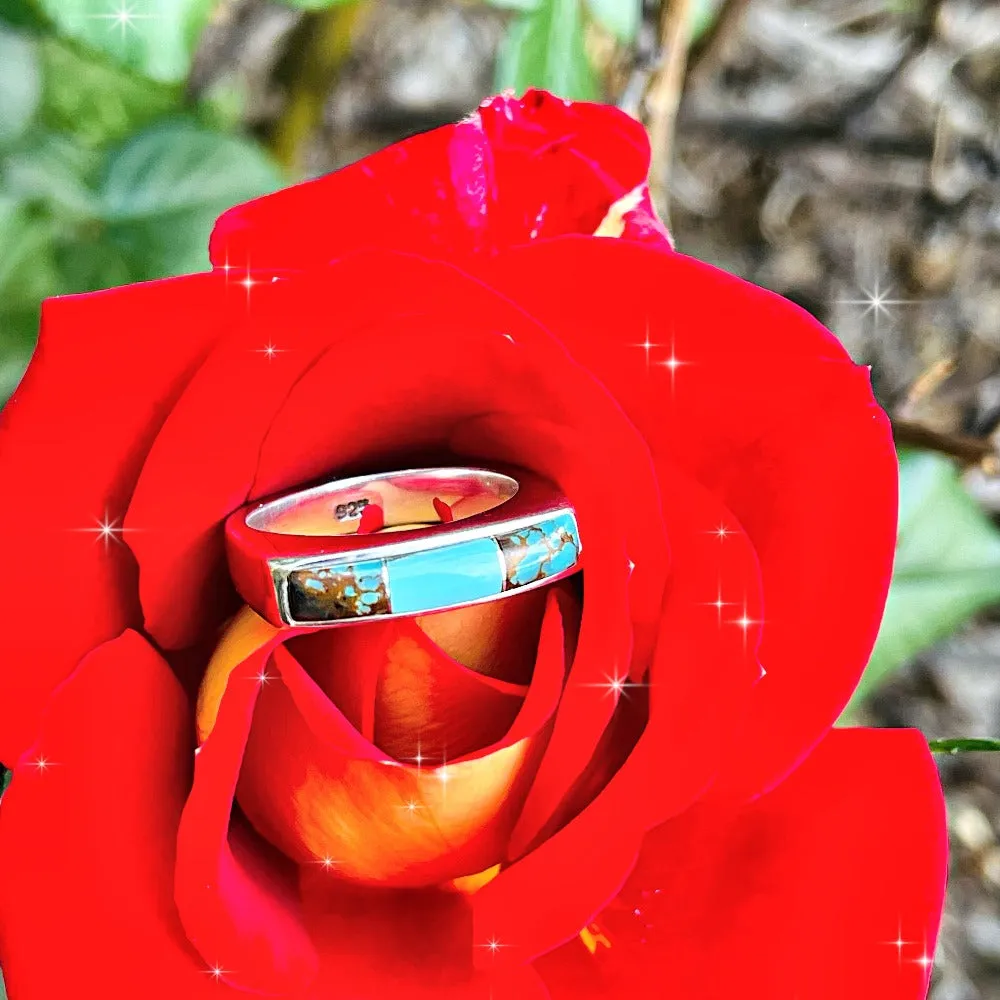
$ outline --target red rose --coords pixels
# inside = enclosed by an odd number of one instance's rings
[[[673,251],[645,193],[648,148],[641,126],[614,110],[533,94],[493,99],[462,123],[416,137],[333,175],[228,211],[212,236],[213,272],[45,303],[39,350],[0,422],[5,627],[0,632],[0,758],[17,768],[0,810],[0,955],[12,1000],[237,997],[236,990],[310,998],[734,998],[918,998],[924,994],[941,905],[945,854],[942,797],[926,746],[917,732],[830,731],[858,679],[878,626],[894,548],[896,469],[889,428],[860,369],[828,332],[790,303]],[[558,483],[575,506],[587,552],[583,578],[467,611],[297,635],[276,631],[240,606],[224,564],[222,522],[243,503],[337,474],[471,461],[526,466]],[[418,758],[449,762],[447,789]]]

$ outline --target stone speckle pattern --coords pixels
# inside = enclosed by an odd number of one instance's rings
[[[296,570],[288,575],[288,603],[292,618],[301,622],[311,622],[370,617],[389,613],[391,609],[383,572],[383,560],[374,560],[361,563],[343,564],[318,570]]]
[[[574,516],[568,512],[560,514],[537,525],[497,537],[504,558],[506,569],[506,588],[512,589],[552,577],[573,567],[578,562],[580,549],[577,525]]]

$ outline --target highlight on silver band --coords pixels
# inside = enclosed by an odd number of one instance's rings
[[[488,470],[461,468],[436,468],[402,471],[372,476],[360,476],[338,480],[285,496],[260,506],[247,515],[246,524],[251,528],[274,534],[315,535],[332,536],[354,534],[367,507],[378,506],[387,526],[398,528],[438,522],[445,507],[450,521],[460,521],[500,506],[518,494],[518,483],[512,477]]]

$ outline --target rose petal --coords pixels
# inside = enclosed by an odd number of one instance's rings
[[[216,315],[220,286],[212,276],[193,276],[87,295],[48,300],[43,306],[40,342],[25,377],[0,415],[0,466],[6,488],[0,492],[0,521],[4,526],[4,557],[15,570],[6,572],[0,582],[3,603],[19,624],[0,633],[0,759],[12,765],[34,738],[41,710],[53,688],[70,674],[84,653],[140,621],[134,596],[135,565],[126,545],[138,535],[122,532],[122,518],[146,448],[194,368],[224,328]],[[178,313],[187,317],[182,324],[174,322]]]
[[[381,623],[373,621],[354,628],[331,629],[322,635],[300,640],[293,650],[297,659],[357,728],[388,756],[401,761],[412,761],[419,752],[429,766],[476,752],[504,736],[522,706],[528,686],[511,684],[478,674],[443,653],[412,618]],[[529,636],[527,641],[537,642],[537,636]]]
[[[550,588],[541,588],[508,596],[501,600],[418,617],[416,621],[426,636],[450,656],[477,673],[518,685],[530,684],[535,658],[536,638],[540,629]],[[571,577],[553,586],[572,597],[574,605],[579,605],[577,578]],[[572,625],[566,631],[575,649],[576,629]],[[525,642],[511,640],[513,636],[525,636]],[[572,661],[572,651],[567,652],[567,662]]]
[[[499,861],[550,719],[560,696],[564,674],[562,617],[564,596],[557,591],[551,593],[538,650],[535,678],[512,725],[496,742],[467,756],[449,759],[447,766],[399,764],[363,738],[284,648],[275,649],[273,662],[282,682],[267,684],[259,703],[243,766],[239,794],[240,804],[259,831],[288,855],[307,865],[331,858],[338,876],[385,885],[427,885],[478,872]]]
[[[565,793],[540,807],[532,830],[550,833],[554,817],[566,824],[482,888],[473,897],[477,938],[496,937],[509,945],[498,958],[513,962],[529,960],[578,934],[601,907],[614,896],[634,862],[644,833],[689,806],[705,789],[725,759],[760,672],[755,656],[761,605],[759,573],[751,546],[741,533],[720,544],[711,527],[725,511],[711,495],[679,473],[663,481],[663,506],[672,545],[672,569],[654,660],[645,682],[649,701],[649,720],[631,753],[594,800],[581,799],[573,777],[582,773],[581,784],[591,777],[583,767],[565,770]],[[720,584],[746,600],[748,627],[734,623],[730,608],[715,606]],[[581,687],[578,697],[614,704],[614,693],[607,688]],[[523,905],[540,893],[554,902],[543,910]],[[579,857],[587,857],[587,880],[579,878]]]
[[[539,977],[531,967],[498,968],[476,973],[471,969],[471,958],[478,945],[472,940],[468,901],[455,893],[434,889],[377,892],[368,887],[352,886],[319,869],[303,871],[302,889],[310,931],[323,957],[323,968],[310,996],[318,1000],[342,996],[366,1000],[380,1000],[387,996],[401,1000],[548,1000],[548,993]]]
[[[611,719],[615,702],[608,694],[613,683],[627,678],[633,664],[645,671],[658,630],[666,557],[657,487],[649,481],[648,457],[641,443],[623,429],[620,435],[613,435],[612,415],[606,415],[605,434],[615,442],[615,450],[605,453],[596,434],[587,436],[586,451],[573,444],[562,430],[538,419],[487,417],[465,423],[454,434],[451,445],[459,452],[475,449],[476,454],[497,457],[516,451],[522,463],[546,469],[574,502],[583,546],[585,587],[590,580],[592,597],[585,597],[579,642],[550,742],[510,844],[511,858],[523,853],[585,768]],[[635,517],[610,519],[608,481],[615,483],[615,497],[630,503]],[[643,566],[637,575],[629,565]]]
[[[187,699],[166,664],[140,636],[128,631],[87,656],[70,679],[56,692],[44,717],[39,741],[19,764],[3,800],[0,848],[18,864],[8,865],[0,885],[0,952],[8,994],[21,1000],[37,1000],[88,995],[97,982],[105,1000],[173,1000],[247,996],[226,984],[233,972],[220,958],[201,960],[184,936],[171,894],[177,825],[190,780],[193,743]],[[453,984],[447,992],[428,991],[423,984],[448,974],[447,938],[453,931],[468,953],[473,943],[454,924],[441,926],[433,949],[426,919],[417,928],[403,898],[393,907],[385,897],[363,901],[353,895],[335,899],[305,890],[310,934],[322,950],[322,969],[313,988],[295,995],[303,1000],[326,1000],[348,988],[357,1000],[379,1000],[386,995],[415,1000],[547,1000],[547,992],[531,969],[504,970]],[[58,905],[39,886],[57,887]],[[408,981],[405,972],[420,970],[423,979]],[[58,942],[59,961],[53,961],[53,942]],[[329,907],[318,913],[317,899]]]
[[[448,259],[569,232],[593,233],[612,203],[645,181],[649,160],[648,140],[640,123],[615,109],[593,104],[567,102],[537,89],[519,99],[507,94],[490,99],[463,121],[413,137],[322,178],[284,190],[230,210],[219,219],[210,244],[213,264],[281,270],[320,266],[358,250],[376,247],[431,254]]]
[[[129,517],[157,524],[139,551],[147,623],[163,642],[190,641],[192,622],[202,632],[218,625],[217,600],[208,600],[221,573],[221,523],[252,482],[248,499],[271,495],[321,477],[426,460],[430,463],[452,461],[446,445],[456,427],[478,414],[532,415],[544,399],[547,420],[562,427],[561,436],[586,441],[606,453],[636,455],[650,478],[649,458],[631,425],[587,372],[572,365],[559,344],[511,303],[451,267],[397,254],[361,254],[324,272],[281,282],[284,326],[303,330],[303,355],[312,359],[292,385],[268,382],[247,371],[237,379],[210,379],[179,402],[173,418],[178,427],[170,445],[157,443],[146,465]],[[376,336],[383,352],[377,394],[362,380],[342,378],[359,336]],[[241,412],[249,397],[262,417],[252,417],[239,426],[240,447],[233,448],[218,413]],[[250,352],[268,327],[265,312],[259,328],[225,347],[226,353]],[[448,332],[468,350],[442,354],[431,346]],[[332,297],[339,303],[336,327],[316,326]],[[373,318],[367,298],[356,293],[367,286],[380,295],[381,311]],[[201,474],[177,481],[176,470],[182,459]],[[506,457],[516,465],[523,449],[511,445]],[[652,605],[659,606],[655,587],[643,587]],[[352,418],[375,407],[379,419]],[[546,476],[546,462],[538,460],[534,469]],[[195,434],[195,427],[214,427],[218,429]],[[656,583],[650,559],[647,580]],[[249,456],[260,455],[252,471]]]
[[[247,291],[234,277],[216,279],[225,288],[226,306],[240,322],[235,332],[222,341],[193,378],[167,418],[148,454],[129,504],[126,526],[137,530],[128,536],[140,566],[140,591],[146,628],[165,649],[185,647],[210,634],[240,603],[227,574],[221,521],[225,514],[245,503],[253,488],[261,438],[292,387],[326,346],[327,317],[301,308],[287,283],[263,282]],[[170,305],[176,325],[183,326],[191,320],[180,303]],[[272,357],[265,354],[268,343],[280,349]]]
[[[20,1000],[43,1000],[88,995],[97,985],[106,1000],[208,998],[226,992],[186,941],[171,899],[171,880],[177,824],[190,777],[193,744],[187,700],[163,659],[135,632],[126,632],[85,657],[72,677],[56,691],[42,720],[39,741],[18,765],[0,808],[0,849],[8,860],[0,886],[0,953],[8,994]]]
[[[410,380],[421,384],[420,372],[432,366],[428,349],[436,317],[410,318],[424,297],[432,299],[440,315],[449,317],[448,293],[456,288],[477,311],[483,300],[496,303],[497,321],[527,322],[513,307],[451,269],[392,254],[376,254],[362,261],[345,263],[332,271],[252,288],[252,306],[238,332],[221,344],[175,407],[148,455],[130,504],[127,523],[143,530],[134,534],[146,626],[166,648],[187,646],[211,634],[235,608],[236,597],[226,574],[222,521],[245,501],[290,488],[337,468],[362,428],[384,446],[387,439],[403,448],[414,434],[433,432],[442,408],[458,416],[500,396],[500,386],[489,377],[496,359],[531,392],[537,377],[523,371],[525,359],[505,351],[509,344],[500,337],[475,368],[454,358],[451,369],[467,374],[467,391],[451,402],[452,392],[438,393],[421,421],[420,400],[400,395]],[[376,402],[404,398],[408,404],[374,422],[345,422],[342,415],[355,412],[353,396],[360,392],[371,404],[371,389],[340,377],[358,339],[375,325],[407,338],[407,354],[394,359],[390,339]],[[375,287],[387,272],[395,275],[390,289],[385,292],[385,318],[373,321],[368,298],[356,295],[359,288]],[[270,360],[258,350],[272,339],[287,349]],[[287,432],[291,438],[274,457],[266,445]],[[326,318],[331,297],[339,301],[336,325]],[[182,309],[173,317],[179,326],[189,321]],[[336,451],[322,441],[329,435],[339,447]],[[414,337],[418,323],[427,341]],[[416,369],[410,362],[410,353],[418,355]]]
[[[658,464],[673,462],[709,487],[743,525],[760,558],[767,599],[767,616],[760,653],[768,678],[755,690],[742,753],[733,757],[719,791],[739,797],[759,793],[784,776],[831,726],[851,694],[868,659],[881,617],[895,543],[896,464],[888,421],[873,401],[867,371],[854,366],[835,337],[793,304],[695,260],[617,240],[566,239],[511,250],[489,262],[489,281],[518,301],[561,339],[575,360],[600,378],[647,440]],[[573,287],[572,296],[552,295],[558,287]]]
[[[295,886],[294,869],[284,860],[266,856],[231,819],[234,792],[262,684],[259,680],[275,647],[286,635],[278,632],[230,674],[212,731],[199,750],[192,789],[183,812],[178,834],[174,897],[188,938],[209,965],[214,964],[226,970],[219,978],[242,989],[259,992],[292,992],[310,985],[318,970],[318,958],[306,931]]]
[[[178,867],[178,899],[193,939],[204,949],[206,937],[212,937],[212,950],[238,951],[246,933],[228,932],[233,895],[213,872],[220,865],[230,866],[224,826],[237,770],[241,771],[239,801],[256,828],[288,855],[306,864],[336,858],[338,875],[397,884],[426,884],[480,871],[499,859],[519,802],[518,787],[531,773],[535,746],[557,704],[564,676],[563,613],[573,614],[565,594],[555,589],[549,595],[533,682],[510,729],[492,745],[447,764],[447,782],[441,776],[444,769],[400,766],[366,740],[283,647],[274,648],[271,671],[261,665],[261,657],[288,632],[254,627],[254,615],[239,618],[220,647],[222,658],[249,657],[235,668],[222,662],[208,668],[212,691],[226,678],[221,711],[216,694],[202,698],[201,730],[211,732],[204,746],[222,745],[223,750],[207,756],[203,747],[180,841],[184,846]],[[218,737],[218,720],[228,701],[234,700],[243,723]],[[251,698],[257,700],[252,730],[242,765],[238,759],[249,722],[246,713]],[[217,762],[228,747],[231,755],[222,765]],[[273,974],[278,975],[276,961],[266,958]]]
[[[536,963],[556,1000],[616,1000],[620,997],[653,1000],[668,989],[684,997],[807,997],[811,1000],[837,1000],[845,996],[922,1000],[926,993],[941,911],[947,865],[945,814],[939,781],[923,737],[914,731],[834,730],[780,787],[749,805],[703,804],[647,835],[638,863],[613,906],[597,917],[590,930],[594,954],[576,940]]]

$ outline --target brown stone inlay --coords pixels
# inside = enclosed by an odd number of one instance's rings
[[[331,569],[294,571],[288,574],[288,601],[290,614],[294,620],[303,622],[337,620],[349,618],[365,618],[389,613],[391,609],[384,578],[380,567],[376,573],[369,563],[365,568],[348,565]]]

